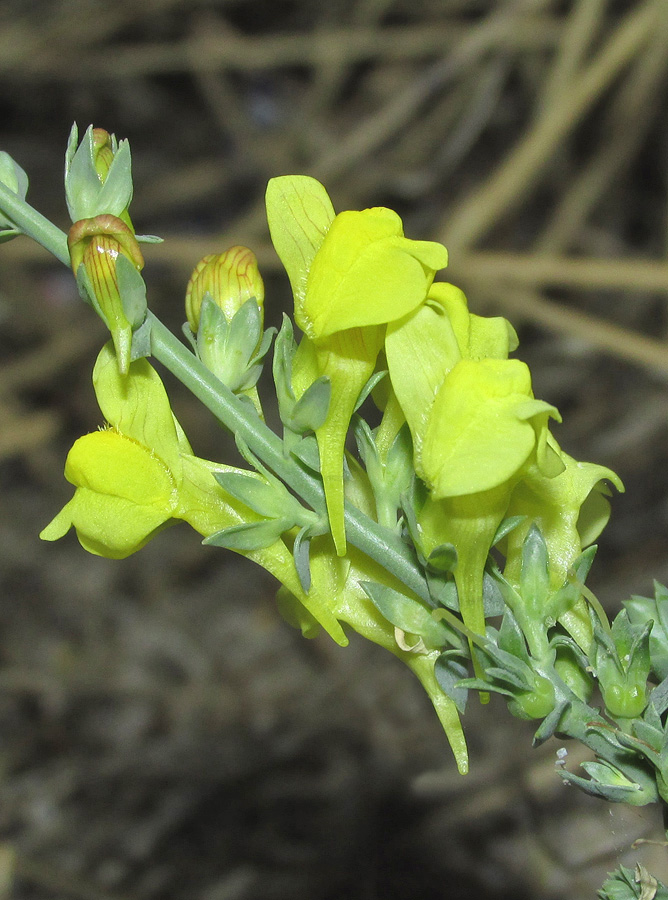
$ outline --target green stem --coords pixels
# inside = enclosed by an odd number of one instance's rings
[[[30,237],[46,249],[67,266],[71,266],[66,234],[35,209],[0,182],[0,210],[21,232]]]
[[[180,381],[234,434],[241,438],[248,446],[284,483],[298,494],[320,515],[326,515],[325,498],[321,480],[304,468],[293,458],[286,458],[280,438],[266,426],[252,410],[213,375],[153,314],[149,312],[152,355],[159,361]],[[426,582],[407,545],[389,529],[378,524],[347,502],[345,508],[346,534],[352,545],[380,564],[423,600],[430,600]]]

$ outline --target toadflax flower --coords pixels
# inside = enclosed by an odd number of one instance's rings
[[[158,531],[181,519],[207,538],[224,529],[264,519],[217,484],[215,476],[223,471],[261,480],[263,476],[195,457],[184,432],[174,416],[162,380],[145,358],[132,362],[126,376],[119,373],[112,343],[106,344],[100,353],[93,372],[94,390],[108,427],[77,439],[68,456],[64,475],[76,488],[74,496],[39,535],[43,540],[57,540],[74,527],[81,545],[92,554],[120,560],[141,549]],[[347,639],[326,598],[314,590],[307,594],[302,588],[291,551],[280,537],[269,545],[243,553],[275,576],[338,643],[347,644]]]
[[[386,324],[406,315],[424,302],[436,271],[447,265],[447,251],[440,243],[412,240],[405,237],[400,217],[390,209],[376,208],[335,214],[324,186],[308,176],[286,176],[270,180],[266,194],[267,216],[272,240],[291,282],[295,303],[295,320],[305,335],[296,360],[297,371],[302,364],[303,390],[316,378],[325,376],[331,380],[331,403],[327,418],[316,434],[331,530],[339,556],[345,553],[343,462],[346,433],[360,392],[373,372],[383,341]]]
[[[106,428],[84,436],[76,441],[68,455],[65,470],[66,477],[76,488],[74,496],[41,534],[42,539],[56,540],[74,526],[81,544],[90,552],[111,558],[124,558],[139,549],[160,529],[184,513],[189,500],[183,458],[193,453],[171,410],[167,396],[159,376],[144,358],[133,362],[127,377],[119,376],[113,347],[107,343],[100,353],[93,372],[93,380],[99,405],[108,424]]]
[[[385,348],[392,387],[410,428],[413,441],[415,471],[429,489],[429,497],[417,517],[427,551],[445,543],[453,545],[458,558],[454,572],[462,618],[470,630],[483,635],[485,626],[482,593],[484,567],[498,527],[507,513],[511,493],[531,461],[548,477],[564,468],[547,444],[547,418],[560,418],[554,406],[533,397],[530,372],[526,364],[506,357],[517,345],[516,334],[502,317],[484,318],[469,313],[463,293],[451,284],[433,283],[425,304],[388,326]]]

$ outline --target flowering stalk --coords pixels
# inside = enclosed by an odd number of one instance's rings
[[[127,557],[169,525],[185,520],[209,544],[240,552],[271,572],[281,584],[277,600],[282,615],[310,638],[321,630],[345,646],[349,627],[395,654],[415,673],[431,699],[462,773],[469,767],[462,723],[469,691],[505,696],[511,714],[537,722],[535,744],[557,735],[585,743],[597,756],[578,775],[557,764],[561,777],[595,796],[636,805],[668,801],[668,591],[657,585],[654,599],[633,597],[611,623],[584,583],[609,514],[608,484],[624,489],[617,476],[607,468],[574,460],[561,449],[548,427],[559,411],[533,395],[529,367],[511,356],[518,338],[506,319],[475,316],[459,288],[433,279],[448,260],[442,245],[405,238],[400,217],[384,208],[336,213],[323,186],[305,175],[272,179],[267,190],[268,227],[293,289],[298,335],[287,318],[275,339],[272,371],[283,432],[279,436],[265,424],[255,386],[275,334],[263,324],[264,287],[252,251],[237,247],[199,262],[186,290],[186,347],[147,308],[139,243],[158,239],[135,235],[128,209],[132,194],[129,145],[91,127],[80,142],[73,128],[66,156],[66,199],[74,223],[68,238],[26,203],[27,177],[11,158],[0,154],[0,241],[27,233],[73,269],[81,292],[106,323],[112,337],[99,354],[92,378],[105,426],[76,441],[64,467],[75,494],[41,533],[45,540],[57,540],[73,527],[87,551],[112,558]],[[173,414],[165,388],[149,357],[165,366],[235,435],[246,469],[198,458]],[[648,884],[621,871],[600,896],[649,898]],[[373,400],[383,414],[375,429],[362,417]],[[358,445],[358,458],[345,450],[351,429]],[[597,686],[602,708],[590,705]]]

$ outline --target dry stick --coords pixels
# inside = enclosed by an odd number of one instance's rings
[[[315,67],[312,87],[310,91],[307,105],[308,113],[312,114],[319,109],[327,114],[333,101],[341,87],[351,64],[351,60],[339,60],[332,62],[323,61]],[[378,25],[388,8],[395,0],[358,0],[350,14],[351,24],[359,27],[380,29]],[[440,23],[431,23],[438,27]]]
[[[529,257],[524,254],[491,253],[470,253],[456,262],[455,280],[475,284],[475,289],[490,294],[493,284],[495,300],[501,291],[504,310],[557,332],[584,339],[600,349],[663,375],[668,375],[668,344],[633,332],[598,318],[545,299],[535,288],[548,285],[586,289],[607,288],[668,292],[668,263],[606,260],[576,260],[564,258]],[[535,289],[528,292],[522,286]]]
[[[668,262],[631,259],[571,258],[563,256],[534,256],[523,253],[484,251],[472,251],[453,259],[449,271],[468,279],[503,280],[524,286],[542,287],[548,285],[581,289],[622,289],[653,292],[668,292]]]
[[[449,55],[430,66],[421,77],[407,85],[405,89],[386,103],[374,114],[366,118],[327,153],[308,167],[308,172],[330,184],[366,157],[372,157],[379,147],[404,129],[420,108],[439,90],[476,65],[491,48],[503,45],[510,33],[519,34],[524,30],[533,31],[542,18],[527,17],[529,12],[541,10],[550,0],[518,0],[490,15],[474,28],[468,28],[465,36]],[[264,203],[259,202],[237,220],[236,227],[243,231],[255,232],[264,226]]]
[[[17,855],[15,863],[15,869],[16,877],[38,888],[72,900],[131,900],[130,895],[123,895],[113,894],[98,886],[78,876],[63,872],[48,863],[44,863],[27,856]]]
[[[228,72],[224,70],[214,70],[202,63],[201,55],[192,54],[191,71],[193,79],[212,115],[215,126],[227,141],[233,141],[234,150],[231,154],[231,165],[221,166],[219,158],[216,162],[219,172],[224,171],[233,183],[242,174],[248,175],[249,171],[265,171],[268,153],[276,171],[285,171],[281,155],[282,143],[275,134],[268,141],[260,126],[251,120],[252,104],[249,99],[231,85]],[[196,20],[192,32],[193,40],[186,45],[193,48],[199,41],[218,43],[221,37],[236,37],[238,33],[229,26],[223,24],[209,13],[203,12]]]
[[[325,61],[342,65],[381,58],[398,60],[419,59],[442,55],[444,50],[453,48],[453,55],[469,40],[471,26],[454,23],[411,26],[396,26],[384,28],[336,28],[320,34],[316,32],[255,37],[227,35],[217,41],[199,39],[171,44],[142,44],[118,46],[110,50],[97,49],[89,55],[73,56],[67,66],[63,65],[61,56],[44,52],[30,54],[20,59],[22,80],[47,77],[62,81],[78,81],[83,78],[125,80],[148,75],[189,71],[193,56],[198,56],[201,67],[213,71],[228,69],[249,72],[294,65],[319,65]],[[538,49],[553,46],[560,35],[560,20],[550,17],[532,19],[530,28],[506,29],[500,39],[510,49]],[[9,63],[0,55],[0,72],[16,70],[17,59],[10,54]],[[499,17],[506,16],[507,9],[499,13]],[[542,5],[541,0],[527,0]]]
[[[468,86],[468,103],[460,120],[450,130],[448,137],[444,141],[433,163],[434,183],[443,178],[444,172],[448,172],[461,162],[489,122],[498,106],[499,100],[508,68],[508,61],[502,53],[490,59],[484,66],[470,75],[469,79],[472,83]]]
[[[552,215],[551,220],[534,245],[537,251],[554,255],[564,251],[578,233],[595,205],[619,172],[629,163],[644,139],[651,124],[653,114],[662,96],[659,83],[665,78],[668,65],[668,15],[664,15],[656,33],[645,53],[638,55],[633,68],[611,104],[607,116],[607,129],[611,136],[609,140],[604,139],[599,149],[574,179]]]
[[[449,211],[440,230],[441,239],[450,249],[454,256],[462,249],[475,243],[506,213],[520,202],[528,192],[559,143],[576,124],[602,91],[650,37],[657,24],[660,12],[665,10],[664,0],[648,0],[642,6],[626,16],[606,45],[582,74],[569,94],[561,98],[557,104],[539,116],[534,126],[484,184],[467,197],[454,209]]]
[[[545,109],[564,97],[567,90],[571,89],[575,78],[592,43],[599,30],[608,0],[579,0],[568,18],[562,33],[555,59],[542,87],[540,105]]]
[[[534,247],[541,256],[553,256],[565,250],[580,230],[593,207],[615,176],[631,159],[645,136],[659,95],[658,84],[665,75],[668,58],[668,15],[663,18],[647,51],[639,56],[627,78],[610,104],[607,116],[609,130],[618,129],[611,141],[603,144],[575,179]],[[494,283],[495,300],[522,317],[555,330],[585,338],[598,348],[654,371],[666,372],[668,347],[636,333],[548,301],[535,290],[524,290],[515,283]],[[625,262],[619,267],[615,261],[587,264],[583,270],[575,260],[575,265],[563,264],[562,279],[579,267],[583,277],[592,281],[599,279],[599,287],[619,288],[623,285],[613,277],[623,273]],[[635,284],[627,286],[634,290],[639,289],[637,276],[644,272],[654,284],[657,291],[668,291],[668,272],[647,270],[648,263],[635,273]],[[618,122],[624,122],[624,128],[619,131]]]
[[[520,0],[510,6],[505,6],[468,31],[467,35],[451,53],[428,68],[426,72],[393,98],[376,113],[366,119],[334,148],[313,166],[319,177],[328,178],[336,177],[375,151],[385,142],[407,125],[422,105],[430,99],[432,95],[480,60],[489,49],[502,43],[510,31],[521,32],[522,16],[526,16],[528,12],[542,8],[549,0]],[[531,24],[539,20],[531,19]]]

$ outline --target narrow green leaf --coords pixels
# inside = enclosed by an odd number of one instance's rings
[[[362,586],[367,595],[385,618],[392,624],[409,634],[421,636],[429,648],[441,648],[449,643],[448,629],[443,620],[436,621],[419,600],[410,598],[386,586],[370,582],[363,582]]]
[[[460,683],[467,673],[467,669],[465,665],[453,656],[453,651],[446,651],[437,658],[434,668],[434,672],[438,683],[444,692],[455,704],[460,714],[465,714],[468,692]]]
[[[245,523],[222,530],[204,539],[203,544],[220,547],[243,553],[256,551],[268,548],[278,540],[285,529],[285,525],[279,519],[256,523]]]

